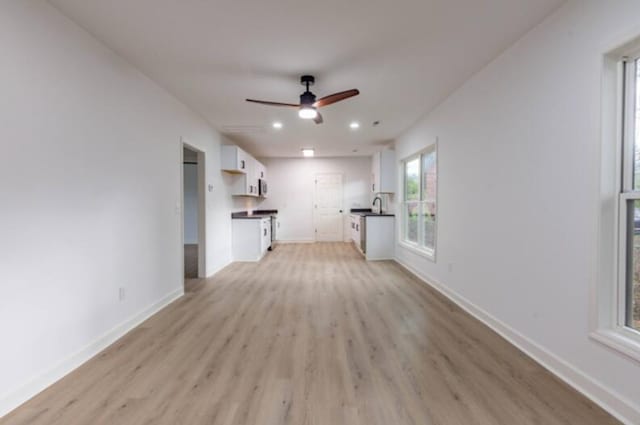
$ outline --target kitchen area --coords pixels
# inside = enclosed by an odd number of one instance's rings
[[[351,242],[366,260],[385,260],[393,258],[395,245],[395,216],[390,209],[396,189],[396,174],[395,151],[386,149],[375,153],[371,156],[332,158],[262,158],[258,160],[237,145],[223,145],[222,150],[221,170],[230,182],[236,207],[242,204],[244,208],[236,208],[231,214],[233,261],[259,261],[279,244],[288,243],[314,243],[322,240],[317,233],[322,223],[318,221],[318,193],[315,187],[319,175],[330,173],[341,176],[342,183],[336,195],[335,241]]]

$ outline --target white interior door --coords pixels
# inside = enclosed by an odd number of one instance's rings
[[[317,174],[315,182],[315,202],[314,209],[316,241],[343,241],[343,216],[342,212],[343,190],[343,179],[341,174]]]

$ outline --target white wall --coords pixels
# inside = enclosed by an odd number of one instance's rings
[[[108,341],[109,331],[126,329],[130,319],[182,293],[181,222],[177,207],[180,201],[181,137],[206,153],[207,180],[215,189],[207,194],[207,275],[230,262],[230,214],[232,203],[220,170],[219,154],[220,136],[188,109],[46,3],[38,0],[8,0],[0,2],[0,138],[2,146],[0,157],[0,293],[0,336],[0,415],[77,364],[98,344]],[[118,302],[118,287],[126,287],[126,300]]]
[[[183,214],[184,220],[184,244],[198,244],[198,168],[197,164],[190,164],[184,163],[183,182],[183,186],[184,210]]]
[[[269,198],[259,203],[256,208],[263,209],[277,209],[280,226],[277,231],[277,239],[283,241],[315,241],[313,210],[315,188],[315,175],[321,173],[339,173],[343,174],[344,237],[348,239],[348,211],[352,208],[370,208],[371,204],[369,187],[371,180],[371,157],[351,157],[349,158],[265,158],[260,160],[267,168],[267,173],[269,188]]]
[[[590,0],[571,1],[473,78],[433,112],[399,138],[395,147],[400,160],[439,139],[439,211],[437,263],[433,263],[397,245],[397,258],[442,287],[491,322],[568,379],[634,423],[640,423],[640,364],[589,339],[590,288],[595,278],[598,220],[600,117],[602,54],[630,36],[640,35],[640,2],[631,0],[605,1]]]

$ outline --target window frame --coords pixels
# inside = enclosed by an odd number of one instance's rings
[[[628,290],[627,270],[629,258],[629,237],[628,233],[629,201],[640,200],[640,188],[634,190],[634,163],[635,145],[637,70],[640,66],[640,38],[604,55],[604,70],[602,101],[601,174],[597,273],[590,312],[590,337],[640,363],[640,331],[628,326],[629,298],[634,294]],[[629,72],[629,63],[633,64],[633,72]]]
[[[634,232],[634,225],[629,230],[629,213],[633,211],[633,201],[640,201],[640,188],[635,188],[636,125],[638,121],[636,104],[638,71],[640,67],[640,53],[622,59],[622,76],[623,86],[621,95],[622,111],[621,118],[622,136],[621,181],[618,199],[618,274],[617,285],[617,325],[624,331],[629,331],[628,336],[634,338],[640,343],[640,332],[628,324],[630,313],[629,309],[632,308],[633,284],[628,275],[630,256],[630,232]]]
[[[438,142],[426,146],[427,147],[406,157],[400,161],[402,173],[402,197],[400,203],[402,212],[401,215],[401,231],[398,238],[399,244],[405,248],[434,262],[436,261],[438,226],[438,216],[439,204],[438,200],[439,188],[438,182],[439,168]],[[425,218],[424,204],[429,201],[424,193],[423,176],[423,157],[431,153],[435,153],[436,181],[435,194],[433,201],[435,205],[434,212],[434,239],[433,248],[428,247],[423,244],[424,234],[424,216]],[[417,159],[419,164],[418,181],[419,195],[417,200],[407,200],[407,163]],[[410,203],[418,203],[418,227],[417,242],[410,241],[407,237],[408,222],[407,217],[407,205]]]

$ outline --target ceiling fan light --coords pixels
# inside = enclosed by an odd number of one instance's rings
[[[315,119],[318,115],[317,111],[314,107],[308,106],[302,106],[299,110],[298,114],[300,118],[305,119]]]

